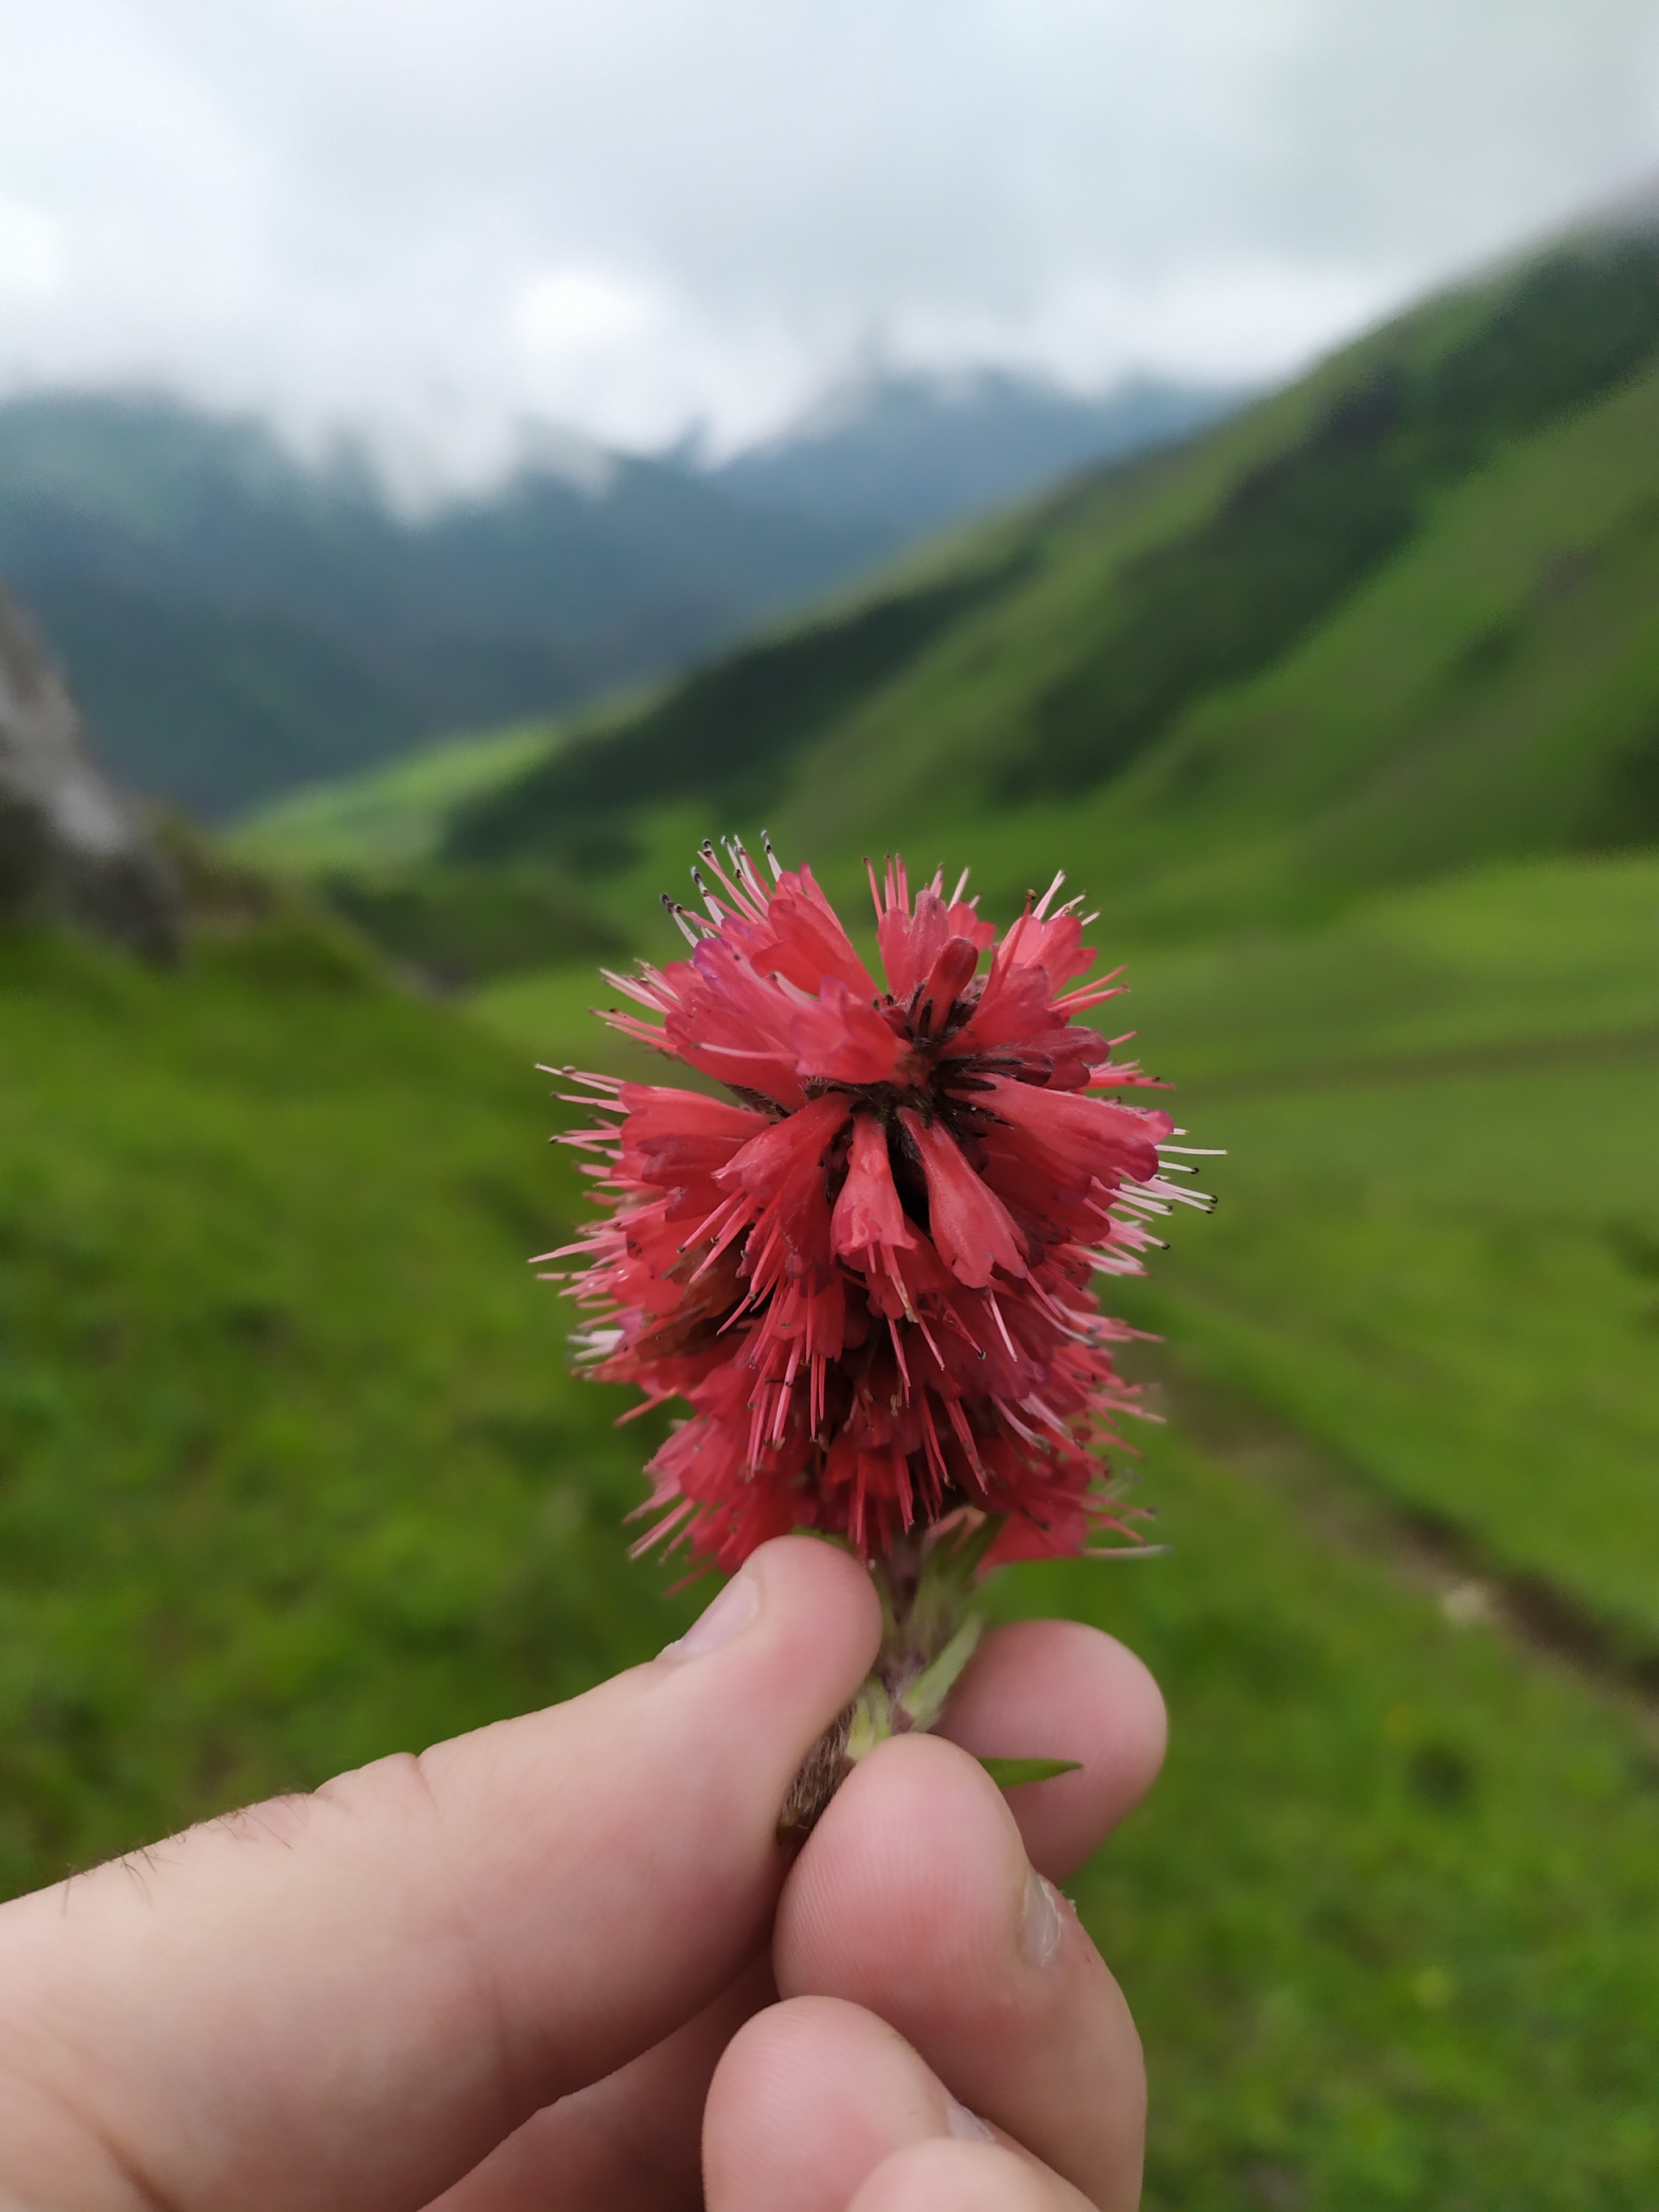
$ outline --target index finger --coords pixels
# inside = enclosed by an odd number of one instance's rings
[[[436,2196],[540,2106],[614,2069],[707,2004],[763,1941],[784,1866],[775,1831],[778,1808],[805,1753],[863,1678],[879,1637],[878,1607],[867,1577],[848,1555],[805,1539],[785,1539],[757,1553],[678,1649],[575,1700],[342,1778],[313,1796],[259,1807],[0,1911],[0,2199],[258,2212],[395,2212]]]

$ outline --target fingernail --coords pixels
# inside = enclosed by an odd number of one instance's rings
[[[1061,1903],[1056,1890],[1033,1869],[1027,1869],[1019,1946],[1027,1962],[1036,1967],[1048,1966],[1059,1950],[1063,1933]]]
[[[684,1660],[704,1655],[731,1639],[750,1625],[758,1613],[760,1595],[754,1577],[741,1571],[730,1581],[684,1636],[666,1646],[659,1656]]]
[[[983,2120],[950,2094],[947,2090],[945,2094],[947,2127],[951,2136],[964,2140],[993,2142],[996,2140],[994,2131]]]

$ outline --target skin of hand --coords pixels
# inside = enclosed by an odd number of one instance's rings
[[[870,1579],[849,1556],[811,1539],[786,1538],[760,1549],[678,1646],[580,1698],[235,1814],[0,1908],[0,2212],[929,2212],[1129,2210],[1137,2203],[1145,2097],[1139,2045],[1121,1993],[1053,1882],[1072,1870],[1150,1785],[1163,1754],[1164,1709],[1145,1668],[1113,1640],[1067,1622],[1027,1622],[988,1635],[951,1705],[949,1735],[895,1739],[860,1763],[798,1855],[775,1842],[775,1814],[803,1755],[863,1679],[880,1635]],[[1081,1771],[1002,1796],[976,1764],[975,1753],[1080,1757]]]

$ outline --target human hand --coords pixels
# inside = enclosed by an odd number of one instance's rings
[[[1082,1756],[1084,1771],[1003,1798],[964,1751],[934,1737],[897,1738],[860,1765],[794,1861],[774,1839],[776,1813],[803,1754],[864,1677],[880,1632],[870,1580],[847,1554],[796,1537],[763,1547],[679,1647],[574,1700],[231,1816],[0,1909],[0,2212],[672,2212],[700,2203],[699,2136],[711,2212],[969,2212],[1094,2205],[1126,2212],[1138,2195],[1143,2095],[1139,2048],[1122,1998],[1074,1917],[1039,1879],[1066,1874],[1149,1784],[1162,1753],[1162,1707],[1144,1668],[1111,1640],[1068,1623],[1026,1623],[988,1636],[953,1703],[950,1732],[973,1752]]]

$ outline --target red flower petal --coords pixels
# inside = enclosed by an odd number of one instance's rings
[[[936,889],[927,888],[918,895],[913,916],[896,908],[884,915],[878,925],[878,940],[890,990],[896,1000],[905,1001],[925,977],[951,933],[946,908]]]
[[[629,1109],[620,1164],[625,1171],[647,1182],[672,1187],[696,1170],[708,1173],[726,1163],[738,1147],[769,1127],[766,1115],[695,1092],[626,1085],[620,1092],[620,1103]]]
[[[1145,1113],[1087,1095],[1044,1089],[1001,1078],[991,1078],[985,1103],[998,1118],[1018,1130],[1043,1170],[1053,1176],[1063,1193],[1085,1195],[1091,1180],[1109,1182],[1125,1177],[1146,1182],[1158,1173],[1157,1139],[1169,1134],[1174,1126],[1167,1115]]]
[[[807,867],[784,873],[768,908],[767,924],[772,937],[769,951],[756,964],[782,976],[802,990],[816,993],[829,977],[844,985],[867,1006],[878,995],[873,978],[858,956],[840,921]]]
[[[848,1176],[835,1206],[831,1231],[832,1249],[839,1258],[870,1253],[878,1246],[903,1249],[915,1246],[918,1237],[907,1221],[891,1175],[885,1127],[872,1115],[860,1115],[854,1119]]]
[[[899,1118],[916,1146],[926,1176],[929,1206],[929,1231],[935,1249],[958,1280],[971,1288],[987,1288],[997,1267],[1016,1278],[1028,1272],[1015,1227],[1004,1205],[971,1168],[952,1137],[938,1123],[929,1127],[913,1110],[902,1109]]]
[[[797,1113],[772,1122],[762,1133],[748,1140],[716,1174],[716,1180],[726,1188],[739,1188],[763,1201],[773,1199],[791,1182],[811,1177],[819,1170],[826,1147],[850,1116],[851,1103],[844,1095],[829,1094],[810,1103]]]
[[[842,981],[826,976],[821,997],[793,1015],[790,1035],[798,1054],[797,1073],[805,1079],[861,1085],[878,1084],[890,1079],[905,1048],[902,1038],[866,1000],[858,999]]]

